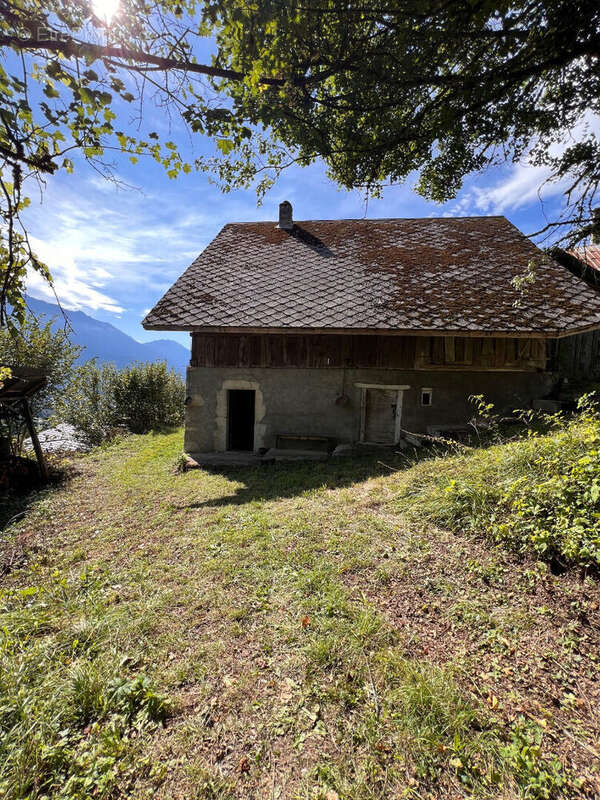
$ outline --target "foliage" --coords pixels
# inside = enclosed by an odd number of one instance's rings
[[[502,756],[513,771],[517,781],[523,789],[522,796],[525,800],[546,800],[556,796],[565,785],[565,777],[562,765],[555,756],[548,758],[543,756],[541,747],[543,736],[541,728],[521,715],[513,725],[509,741],[502,749]]]
[[[33,417],[47,417],[65,391],[74,374],[74,365],[81,352],[82,348],[70,342],[68,330],[62,328],[52,329],[53,320],[46,321],[38,320],[34,315],[28,315],[19,329],[13,328],[0,328],[0,364],[16,367],[29,367],[43,370],[46,376],[46,385],[29,400]],[[13,439],[16,452],[20,451],[23,438],[26,434],[26,428],[21,420],[4,422],[8,428],[7,433]]]
[[[390,798],[507,798],[592,800],[597,773],[587,748],[596,746],[597,716],[592,703],[600,637],[595,623],[599,586],[589,578],[540,571],[486,540],[452,535],[434,526],[417,526],[393,509],[398,485],[418,485],[426,462],[411,467],[403,454],[314,462],[220,472],[197,470],[175,474],[172,463],[182,447],[182,430],[124,438],[77,461],[82,473],[67,485],[34,499],[25,516],[8,527],[3,538],[34,535],[28,560],[15,567],[0,602],[0,631],[13,645],[6,659],[8,706],[21,698],[33,734],[22,724],[8,741],[10,759],[0,758],[0,770],[26,795],[64,796],[68,784],[75,798],[227,798],[268,796],[322,800],[386,800]],[[162,729],[141,706],[131,720],[129,709],[139,703],[141,675],[146,675],[155,694],[169,697],[177,716]],[[124,681],[129,688],[123,703],[112,691]]]
[[[45,590],[32,586],[2,592],[3,637],[0,646],[0,680],[2,687],[0,706],[0,794],[15,798],[53,797],[71,800],[87,797],[112,797],[120,784],[126,783],[135,763],[134,739],[143,735],[165,720],[170,708],[167,698],[157,693],[146,676],[128,674],[115,656],[106,651],[104,641],[110,636],[110,627],[102,623],[107,610],[100,578],[85,571],[73,581],[56,574]],[[80,601],[88,613],[88,625],[76,629],[61,615],[62,603],[75,608]]]
[[[545,418],[551,432],[538,431],[531,422],[525,438],[497,444],[486,449],[472,450],[460,456],[438,460],[421,465],[424,479],[414,490],[405,493],[403,500],[416,516],[426,517],[455,529],[469,529],[482,532],[520,552],[535,552],[540,558],[561,564],[600,568],[600,424],[595,405],[585,398],[580,403],[580,411],[572,420],[557,416]],[[493,419],[492,408],[478,397],[479,406]],[[494,437],[497,442],[498,428],[494,428]]]
[[[134,364],[119,370],[112,364],[99,365],[93,360],[79,367],[72,382],[62,396],[56,414],[58,419],[68,422],[81,431],[91,444],[98,444],[111,438],[120,428],[135,433],[142,433],[165,426],[179,425],[183,419],[185,388],[181,377],[164,362]]]
[[[119,422],[113,394],[113,387],[116,380],[117,370],[112,364],[98,365],[95,360],[91,360],[78,367],[72,381],[60,400],[55,411],[55,420],[67,422],[81,432],[90,444],[96,445],[114,436]]]
[[[118,372],[113,389],[115,404],[127,427],[132,433],[143,433],[161,426],[176,426],[183,422],[185,387],[180,375],[174,370],[169,368],[165,362],[130,365]]]
[[[1,244],[0,325],[6,321],[6,302],[12,303],[16,320],[24,316],[23,283],[27,266],[49,279],[49,273],[32,252],[20,215],[30,201],[23,193],[24,178],[45,178],[62,169],[71,173],[79,155],[109,176],[113,174],[104,156],[114,150],[126,153],[133,162],[149,157],[164,166],[169,178],[192,169],[174,144],[146,126],[128,125],[130,103],[142,108],[149,91],[156,104],[179,116],[192,132],[212,137],[216,156],[197,160],[195,167],[213,172],[226,190],[257,181],[260,195],[287,165],[325,159],[331,177],[343,186],[378,193],[383,183],[403,181],[418,172],[417,192],[438,202],[455,196],[465,175],[506,159],[519,160],[531,147],[534,164],[546,166],[553,178],[567,182],[572,214],[564,221],[579,237],[591,233],[596,224],[591,213],[600,180],[598,140],[586,122],[600,110],[597,35],[600,11],[595,0],[461,4],[400,0],[393,5],[379,0],[309,4],[149,0],[145,4],[124,0],[112,21],[101,18],[90,1],[24,0],[17,4],[1,0],[0,42],[4,66],[0,67],[0,208],[4,222]],[[214,48],[211,58],[205,58],[209,36]]]

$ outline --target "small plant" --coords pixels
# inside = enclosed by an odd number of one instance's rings
[[[189,467],[188,458],[184,452],[181,452],[174,461],[173,466],[173,471],[177,474],[184,473],[188,471]]]
[[[105,706],[106,712],[116,713],[124,718],[130,723],[135,719],[141,718],[155,722],[164,722],[170,710],[170,705],[167,698],[155,692],[149,679],[143,675],[131,679],[121,678],[114,678],[107,687],[105,695]]]
[[[501,583],[504,572],[504,568],[497,560],[493,560],[486,564],[481,563],[475,559],[468,559],[466,567],[468,572],[475,576],[480,578],[485,584]]]
[[[501,440],[501,419],[499,415],[494,412],[495,407],[493,403],[486,402],[483,394],[478,395],[470,395],[469,400],[475,408],[475,417],[470,421],[478,436],[480,433],[480,429],[486,432],[492,439]]]
[[[501,753],[521,790],[524,800],[548,800],[556,796],[566,783],[566,777],[560,761],[553,755],[544,758],[541,748],[543,732],[539,726],[521,716],[512,727],[509,741],[502,749]]]

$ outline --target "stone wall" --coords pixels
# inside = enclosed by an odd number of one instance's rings
[[[468,396],[481,393],[501,411],[530,407],[532,400],[546,396],[552,387],[552,375],[540,372],[494,372],[421,370],[359,369],[302,369],[189,367],[187,373],[187,392],[185,450],[190,453],[220,451],[227,449],[227,392],[231,389],[252,389],[256,391],[255,426],[255,449],[274,446],[277,434],[313,435],[333,437],[341,444],[360,440],[363,389],[356,384],[373,384],[381,386],[408,386],[402,393],[401,429],[425,434],[431,426],[464,426],[473,415],[473,407]],[[432,404],[426,407],[421,406],[421,388],[432,389]],[[346,403],[335,403],[341,394],[348,398]]]

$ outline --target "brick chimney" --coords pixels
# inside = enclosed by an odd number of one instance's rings
[[[279,204],[279,221],[277,227],[286,230],[292,230],[294,226],[292,215],[292,206],[290,202],[286,200]]]

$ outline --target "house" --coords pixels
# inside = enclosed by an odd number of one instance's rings
[[[284,447],[307,448],[354,442],[396,444],[405,432],[441,432],[464,426],[474,413],[469,397],[481,393],[499,409],[525,408],[549,394],[557,381],[553,360],[558,340],[600,328],[600,295],[579,278],[540,251],[504,217],[293,221],[289,202],[280,205],[279,221],[227,224],[145,318],[145,329],[189,331],[192,338],[191,362],[187,372],[185,451],[192,453]]]
[[[576,257],[588,267],[590,271],[600,273],[600,245],[594,241],[584,247],[575,248],[569,252]]]
[[[600,329],[564,337],[556,341],[553,352],[552,364],[555,372],[563,378],[577,382],[584,380],[589,382],[600,379]],[[592,294],[600,289],[600,245],[592,238],[592,242],[584,246],[565,251],[557,247],[551,251],[553,257],[571,272],[592,287]]]

